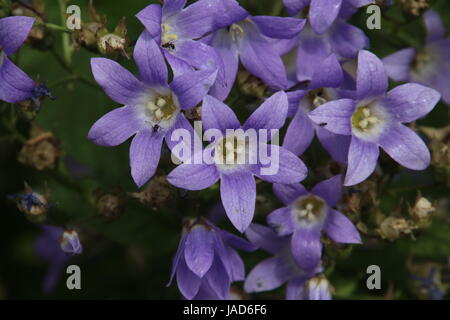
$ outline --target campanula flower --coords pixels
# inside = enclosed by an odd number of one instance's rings
[[[438,13],[430,8],[423,16],[427,31],[426,44],[422,49],[409,48],[403,49],[384,58],[383,60],[388,76],[395,81],[403,82],[410,81],[426,85],[439,91],[446,104],[450,105],[450,79],[448,76],[450,72],[450,38],[445,38],[445,27]]]
[[[359,233],[351,221],[345,215],[332,208],[339,202],[341,195],[341,176],[339,175],[319,183],[309,192],[300,184],[283,185],[281,184],[274,184],[274,191],[277,196],[286,206],[276,210],[270,214],[267,218],[268,223],[278,231],[279,235],[283,236],[292,234],[291,245],[292,254],[294,259],[303,270],[313,270],[319,265],[322,253],[321,235],[323,230],[333,241],[340,243],[361,243],[361,241]]]
[[[339,89],[343,83],[344,74],[336,55],[332,54],[323,61],[321,65],[313,75],[310,81],[307,82],[302,89],[288,92],[289,107],[288,116],[294,117],[290,123],[285,136],[283,146],[297,155],[301,155],[310,145],[316,133],[319,140],[324,147],[336,161],[346,164],[350,139],[348,136],[335,134],[328,131],[317,125],[309,119],[308,113],[326,102],[354,95],[350,90]]]
[[[287,9],[290,15],[296,15],[307,9],[307,17],[315,33],[322,34],[338,19],[339,13],[342,11],[352,11],[356,8],[364,6],[374,2],[374,0],[283,0],[284,5]]]
[[[323,104],[311,112],[309,116],[316,124],[336,134],[352,136],[348,156],[348,166],[344,185],[349,186],[358,184],[367,178],[375,169],[379,155],[379,147],[383,148],[392,158],[404,167],[415,170],[424,170],[430,163],[430,154],[424,142],[410,129],[403,124],[422,118],[431,111],[440,99],[440,94],[435,90],[418,84],[410,83],[399,86],[386,93],[388,86],[388,79],[382,62],[373,53],[363,50],[358,55],[356,99],[340,99]]]
[[[134,49],[134,58],[139,69],[140,79],[138,79],[128,71],[112,60],[101,58],[95,58],[91,60],[92,71],[95,78],[111,99],[126,106],[113,110],[97,121],[89,131],[88,138],[98,145],[105,146],[117,146],[134,135],[130,149],[130,156],[131,174],[136,184],[141,187],[154,175],[160,157],[161,149],[164,138],[170,149],[174,144],[170,138],[173,131],[181,127],[193,133],[192,127],[181,111],[194,107],[201,101],[215,80],[217,72],[209,70],[190,72],[174,78],[172,82],[168,85],[168,72],[164,57],[157,44],[148,32],[144,32],[139,38]]]
[[[239,231],[244,232],[250,224],[254,215],[256,195],[256,185],[255,176],[263,180],[274,183],[295,183],[304,179],[307,174],[307,168],[299,158],[285,148],[266,143],[267,141],[260,140],[255,144],[247,143],[245,136],[236,133],[240,131],[266,132],[270,130],[281,128],[285,122],[288,106],[287,95],[283,92],[278,92],[268,99],[256,110],[242,126],[233,111],[226,105],[212,96],[206,96],[203,102],[202,109],[203,128],[207,131],[214,130],[217,135],[216,139],[201,153],[211,155],[212,161],[201,161],[201,163],[184,163],[173,170],[168,176],[168,181],[175,186],[189,190],[201,190],[209,187],[220,180],[220,189],[222,202],[228,217],[233,224]],[[254,158],[265,150],[272,161],[267,162],[260,157]],[[266,172],[268,165],[275,170]],[[245,160],[240,163],[239,159]]]
[[[268,86],[274,89],[286,89],[288,83],[286,71],[277,48],[274,44],[274,40],[279,39],[291,39],[297,36],[302,29],[305,23],[305,19],[300,19],[288,17],[256,16],[252,16],[247,12],[242,19],[218,31],[211,40],[212,47],[216,49],[220,56],[223,62],[226,79],[225,86],[217,81],[211,90],[211,94],[220,100],[224,100],[228,95],[235,81],[240,61],[247,71],[264,81]]]
[[[229,295],[231,282],[244,280],[245,276],[244,264],[235,249],[247,251],[252,251],[257,248],[247,241],[216,227],[204,219],[187,220],[183,228],[183,232],[178,249],[174,257],[170,281],[168,285],[170,285],[176,275],[177,284],[180,291],[185,298],[190,300],[198,296],[215,294],[218,299],[227,299]]]
[[[255,293],[273,290],[287,282],[286,299],[291,300],[329,300],[331,297],[327,289],[326,280],[321,276],[313,277],[322,271],[322,267],[318,266],[314,271],[307,272],[299,268],[292,256],[290,249],[290,236],[278,236],[271,228],[256,224],[252,224],[245,233],[251,243],[272,255],[273,256],[262,261],[253,268],[248,275],[245,281],[244,288],[247,293]]]
[[[17,52],[26,39],[34,23],[35,19],[30,17],[19,16],[0,18],[0,99],[9,103],[16,103],[32,99],[38,110],[40,105],[39,98],[43,96],[53,97],[49,90],[43,90],[43,84],[37,84],[8,58],[10,56]]]
[[[165,0],[162,6],[155,4],[149,5],[136,15],[138,19],[142,22],[151,36],[161,47],[176,76],[195,69],[202,70],[219,68],[218,80],[223,86],[224,80],[223,65],[222,61],[213,48],[202,42],[194,40],[202,37],[207,34],[231,24],[241,19],[245,16],[245,11],[239,6],[235,0],[201,0],[197,1],[185,8],[187,0]]]

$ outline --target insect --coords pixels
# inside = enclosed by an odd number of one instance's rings
[[[164,48],[172,51],[175,50],[175,45],[173,43],[169,42],[162,44],[163,49]]]
[[[155,124],[152,128],[154,133],[156,133],[160,128],[161,127],[157,124]]]

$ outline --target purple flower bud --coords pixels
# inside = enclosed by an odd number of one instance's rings
[[[74,230],[68,230],[64,231],[60,240],[60,244],[62,251],[74,255],[83,253],[82,252],[82,246],[79,239],[78,233]]]

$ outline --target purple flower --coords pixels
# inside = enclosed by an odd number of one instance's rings
[[[308,19],[316,34],[323,34],[336,20],[341,11],[354,13],[355,8],[364,6],[374,2],[374,0],[283,0],[284,5],[288,10],[289,14],[294,16],[307,8]]]
[[[203,126],[206,131],[213,130],[217,133],[216,139],[202,152],[214,159],[210,162],[202,161],[202,163],[184,163],[173,170],[168,176],[168,181],[175,186],[189,190],[202,190],[221,180],[220,189],[222,202],[228,217],[233,224],[239,231],[244,232],[251,223],[254,214],[256,195],[256,187],[255,176],[263,180],[274,183],[295,183],[304,179],[307,174],[307,169],[301,160],[287,149],[260,140],[256,146],[247,144],[245,137],[236,133],[230,133],[230,130],[259,132],[282,128],[285,121],[288,107],[287,97],[284,92],[278,92],[268,99],[252,114],[242,127],[234,112],[226,105],[211,96],[206,96],[203,102],[202,111]],[[261,154],[261,150],[266,150],[269,156],[273,161],[266,163],[259,157],[253,162],[249,161],[257,153]],[[264,172],[268,165],[273,166],[275,172]],[[244,158],[243,163],[238,163],[235,158]]]
[[[35,245],[35,249],[39,256],[48,262],[49,265],[47,273],[44,278],[43,285],[43,291],[48,294],[54,290],[61,275],[63,269],[70,259],[70,256],[61,250],[60,240],[64,232],[63,228],[46,225],[41,226],[42,233],[36,240]]]
[[[343,99],[332,101],[318,107],[309,114],[310,119],[320,126],[336,134],[352,136],[348,157],[348,166],[345,181],[346,186],[358,184],[367,178],[375,169],[379,153],[379,147],[383,148],[392,158],[406,168],[417,170],[424,170],[430,164],[430,154],[425,144],[413,131],[402,124],[414,121],[424,116],[431,111],[440,99],[439,93],[433,89],[412,83],[401,85],[386,93],[388,86],[388,79],[382,62],[372,53],[362,50],[358,56],[357,79],[357,99]]]
[[[78,233],[74,230],[65,230],[62,235],[61,237],[60,244],[61,249],[63,252],[75,255],[77,254],[81,254],[83,249],[81,243],[79,239]]]
[[[359,232],[347,217],[333,208],[338,202],[341,196],[341,176],[339,175],[318,184],[309,192],[300,184],[283,185],[279,184],[274,184],[274,191],[277,196],[286,206],[276,210],[267,217],[268,224],[275,228],[280,236],[284,236],[292,234],[291,245],[292,254],[294,259],[303,270],[314,270],[319,265],[322,252],[321,234],[323,230],[333,241],[340,243],[361,243]]]
[[[450,72],[450,38],[445,38],[445,27],[437,12],[431,9],[423,15],[427,31],[426,45],[422,49],[418,50],[414,48],[406,48],[387,56],[383,60],[388,76],[395,81],[411,81],[429,86],[440,92],[445,103],[450,104],[450,79],[448,76]]]
[[[22,45],[26,39],[32,27],[35,20],[34,18],[22,16],[14,16],[0,19],[0,100],[10,103],[17,103],[29,99],[33,100],[37,108],[39,108],[39,97],[44,96],[53,97],[47,88],[42,84],[37,84],[19,68],[11,62],[8,57],[14,54]],[[43,90],[44,86],[47,90]]]
[[[245,281],[244,288],[247,293],[254,293],[274,290],[287,282],[286,299],[291,300],[329,300],[331,297],[324,282],[318,281],[322,276],[313,279],[315,274],[321,272],[321,265],[311,272],[306,272],[300,269],[292,257],[290,249],[290,236],[278,236],[271,228],[256,224],[252,224],[246,232],[248,239],[256,246],[273,255],[274,256],[259,262],[250,272]]]
[[[240,60],[244,67],[251,73],[262,80],[270,87],[276,89],[286,89],[288,84],[286,70],[281,59],[280,54],[274,44],[274,39],[290,39],[296,37],[303,27],[305,23],[304,19],[285,17],[259,16],[251,16],[244,10],[246,13],[239,22],[235,22],[228,28],[224,28],[218,31],[214,36],[211,42],[212,47],[216,49],[220,56],[225,67],[225,76],[226,80],[225,85],[216,82],[211,91],[211,94],[220,100],[224,100],[228,95],[235,81]]]
[[[306,84],[304,89],[288,92],[289,107],[288,116],[293,116],[293,120],[290,123],[285,136],[283,146],[297,155],[301,155],[306,150],[313,140],[315,131],[320,142],[335,160],[346,165],[350,139],[348,136],[335,134],[328,131],[313,123],[308,117],[308,113],[324,103],[341,98],[352,96],[353,94],[346,90],[338,89],[343,84],[343,71],[335,55],[331,54],[328,58],[325,59],[313,75],[310,81]]]
[[[199,298],[215,296],[219,299],[227,299],[229,295],[231,283],[235,281],[242,281],[245,277],[244,265],[235,248],[246,251],[252,251],[256,249],[252,244],[230,233],[216,227],[204,219],[189,220],[185,224],[179,246],[173,261],[171,277],[168,285],[170,285],[176,273],[176,277],[179,290],[186,299],[190,300],[198,296]]]
[[[103,58],[95,58],[91,60],[92,69],[95,79],[103,88],[110,98],[126,106],[111,111],[96,122],[90,130],[88,137],[95,143],[102,146],[117,146],[135,134],[130,149],[130,157],[131,173],[135,182],[139,187],[145,184],[154,174],[159,161],[162,143],[164,138],[170,149],[174,144],[170,138],[174,129],[183,128],[193,133],[193,129],[181,111],[196,106],[203,98],[215,80],[216,71],[206,71],[190,72],[174,78],[172,82],[168,85],[168,70],[163,56],[158,46],[148,32],[144,32],[137,41],[134,51],[134,58],[139,70],[140,80],[136,79],[133,75],[114,61]]]
[[[216,69],[220,66],[220,71],[218,75],[218,81],[222,84],[224,80],[223,65],[221,60],[213,48],[202,42],[193,40],[202,37],[207,34],[224,27],[244,18],[246,14],[245,10],[240,7],[235,0],[200,0],[184,8],[186,4],[187,0],[165,0],[162,6],[155,4],[151,4],[138,13],[137,17],[144,25],[150,34],[161,47],[176,76],[193,70],[193,68],[202,70],[209,69]]]

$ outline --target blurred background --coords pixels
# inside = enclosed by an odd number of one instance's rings
[[[35,15],[48,23],[48,27],[35,28],[27,42],[12,59],[34,79],[45,80],[57,100],[45,100],[36,118],[25,106],[0,105],[1,121],[0,128],[0,299],[180,299],[175,283],[167,288],[172,256],[177,249],[183,217],[206,216],[224,228],[235,232],[221,210],[218,185],[201,192],[183,192],[168,185],[164,177],[174,166],[167,151],[163,154],[157,175],[141,191],[136,188],[129,173],[128,142],[113,148],[98,147],[86,139],[87,132],[95,121],[118,105],[111,101],[95,83],[90,71],[89,58],[102,55],[114,58],[131,71],[137,71],[133,63],[122,56],[132,55],[132,46],[144,28],[134,16],[153,1],[139,0],[119,1],[97,0],[93,3],[98,15],[106,17],[106,28],[112,33],[124,16],[129,47],[122,52],[100,52],[82,42],[82,35],[70,34],[57,28],[66,24],[65,7],[70,4],[80,5],[83,23],[88,23],[94,15],[88,16],[88,1],[16,1],[0,0],[0,18],[9,15]],[[409,299],[448,298],[450,239],[449,189],[450,185],[450,152],[449,107],[441,102],[428,117],[414,125],[427,140],[433,155],[433,165],[423,173],[403,170],[385,155],[380,159],[381,170],[360,186],[346,191],[341,208],[357,225],[363,236],[363,246],[348,247],[329,244],[325,253],[326,274],[333,285],[336,299]],[[68,258],[66,263],[80,266],[82,273],[82,290],[66,290],[65,266],[60,268],[60,279],[51,290],[43,290],[47,273],[59,274],[36,250],[36,241],[43,233],[39,223],[21,212],[10,196],[25,193],[24,181],[36,192],[46,196],[49,204],[45,224],[77,229],[83,246],[83,254]],[[371,41],[371,50],[381,58],[408,45],[422,48],[425,34],[422,20],[400,1],[383,8],[382,30],[368,30],[366,26],[367,13],[362,8],[350,21],[365,31]],[[244,121],[267,92],[262,84],[242,70],[228,102]],[[342,172],[316,141],[302,157],[311,171],[305,186],[312,186],[326,176],[326,172]],[[255,220],[263,224],[266,215],[282,204],[272,195],[270,184],[259,182]],[[241,0],[241,4],[254,15],[287,15],[280,0]],[[371,264],[379,265],[382,272],[382,289],[370,291],[366,286],[366,268]],[[439,13],[450,31],[450,2],[445,0],[428,1]],[[250,297],[241,293],[242,284],[237,283],[235,289],[243,298],[284,299],[284,288]],[[242,253],[248,271],[266,256],[264,252]],[[425,199],[429,205],[425,215],[418,216]],[[423,127],[440,129],[439,134],[427,134]],[[79,46],[67,57],[74,39]],[[11,122],[14,128],[13,138],[9,133]],[[122,23],[116,31],[125,32]]]

